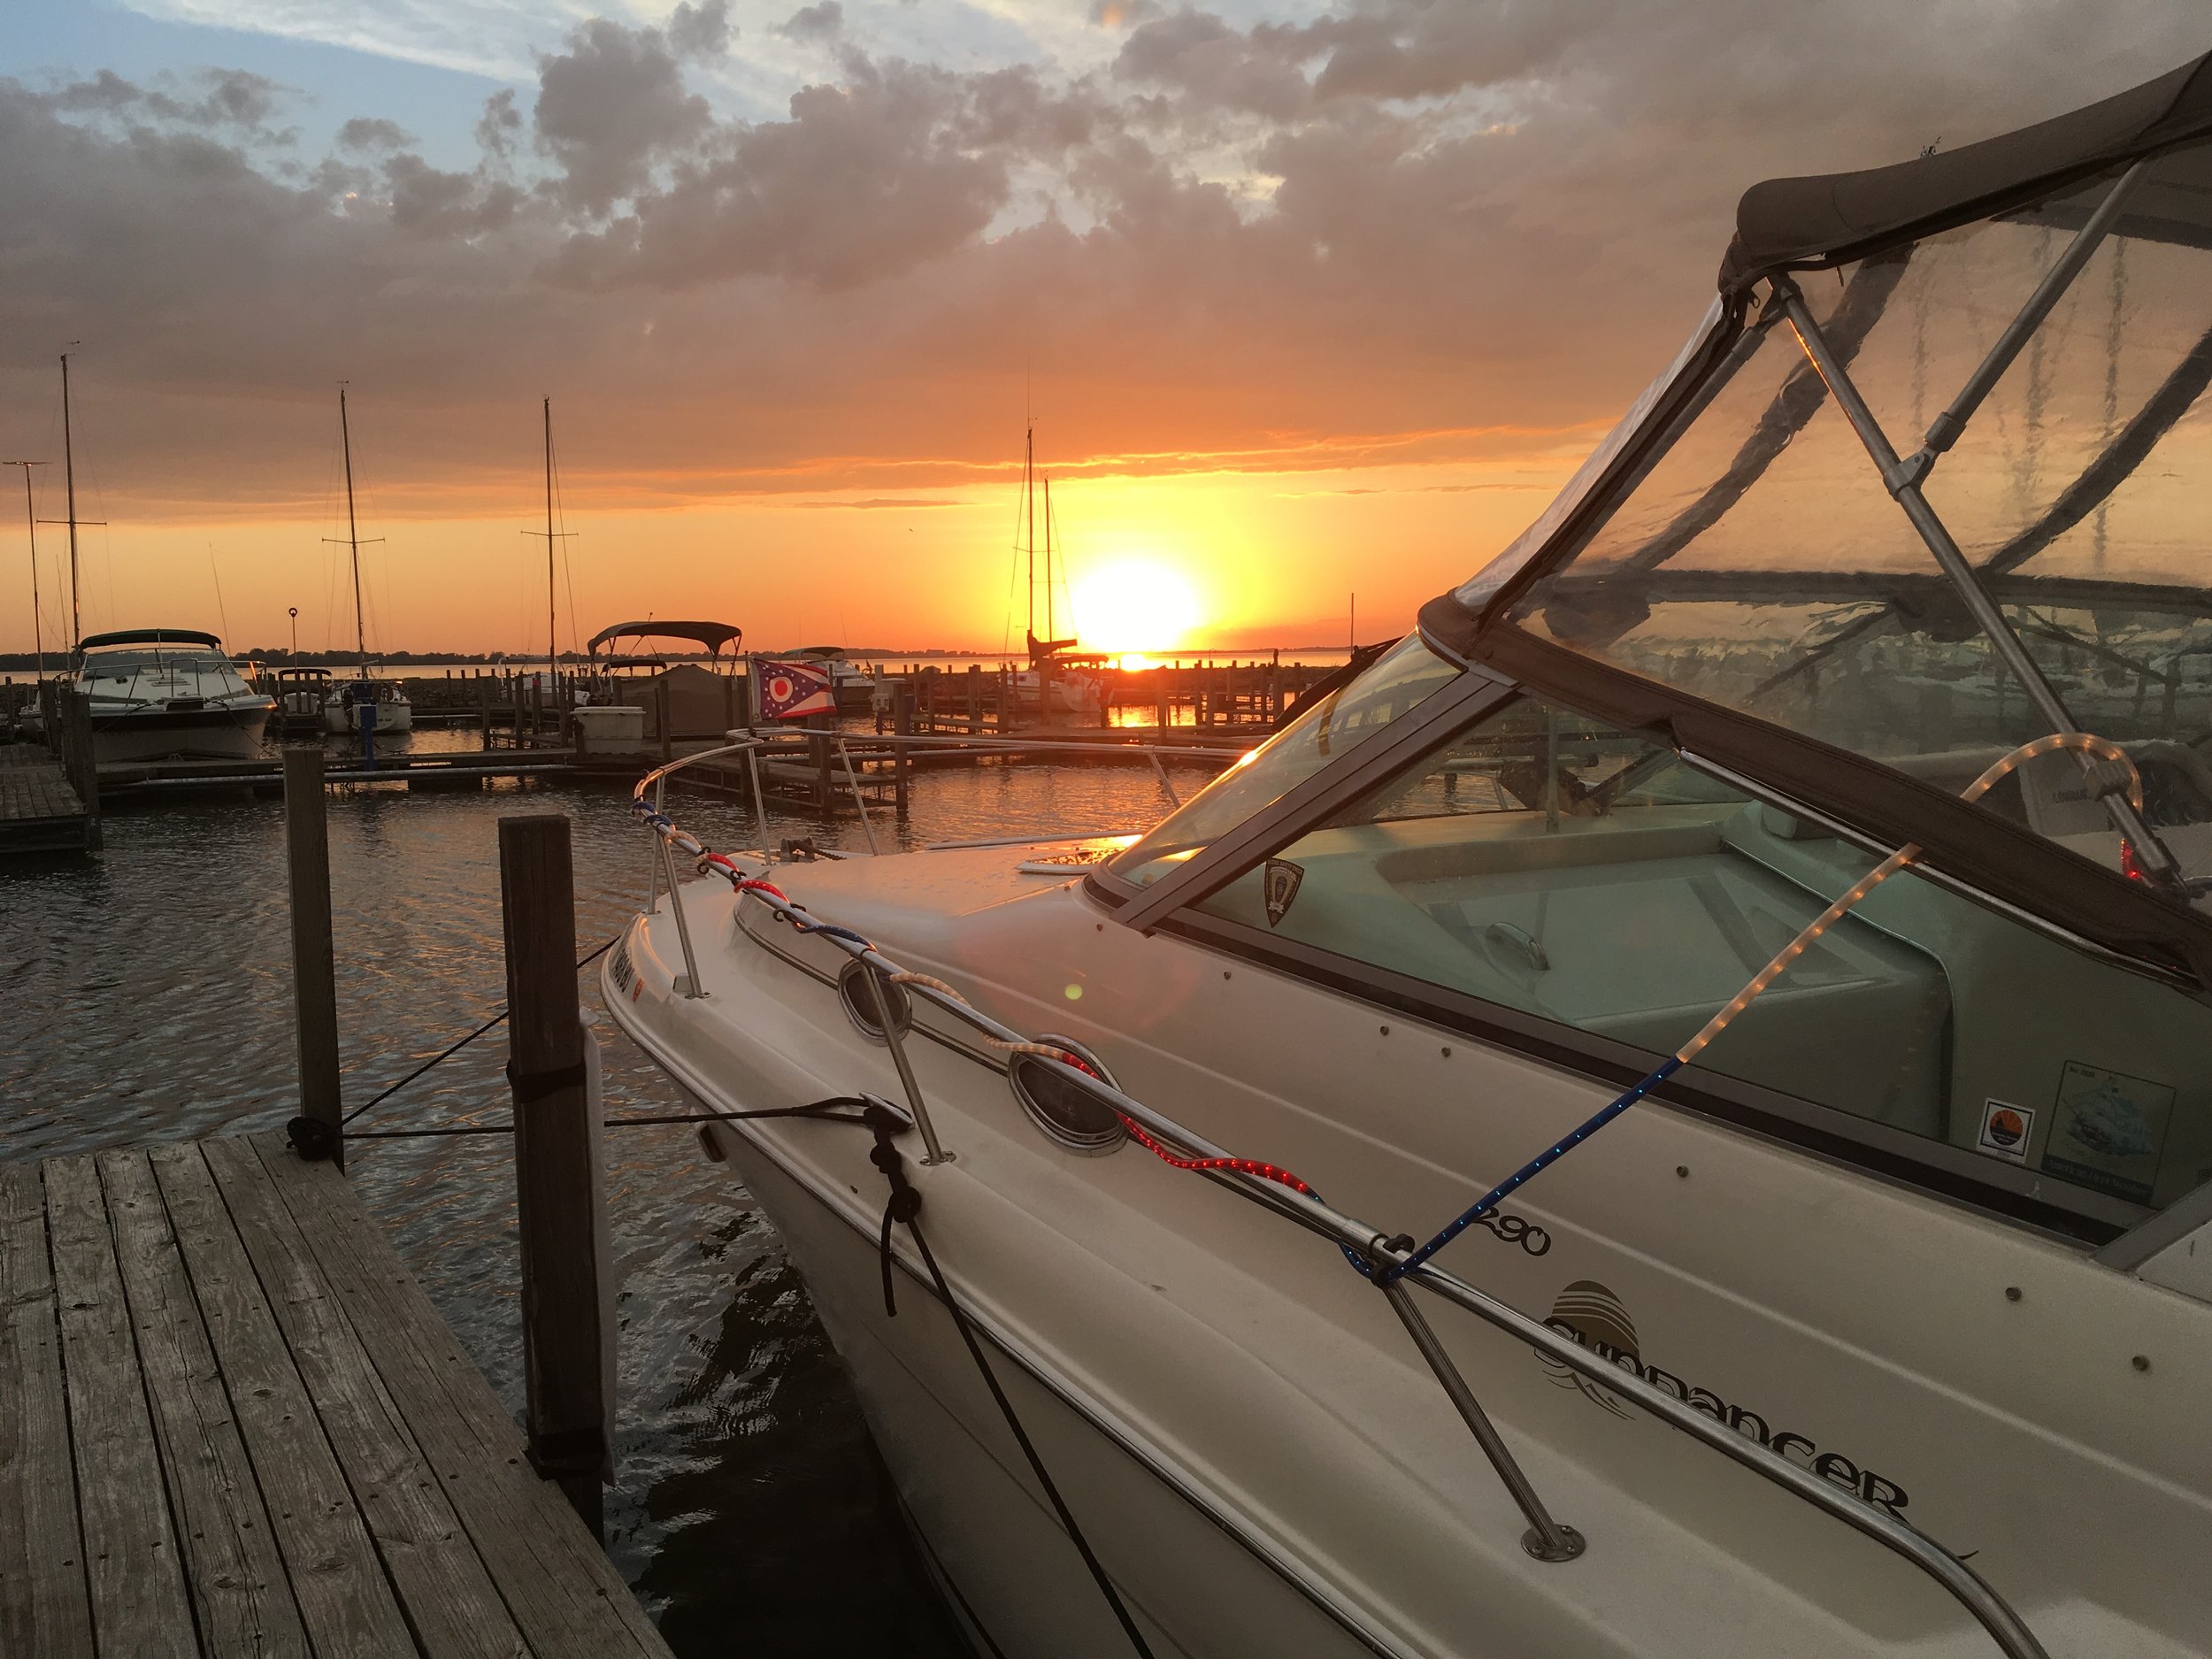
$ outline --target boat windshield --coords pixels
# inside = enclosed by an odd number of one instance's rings
[[[2109,869],[2177,864],[2188,891],[2212,869],[2212,557],[2206,510],[2212,457],[2212,147],[2198,144],[2027,208],[1874,254],[1850,266],[1761,283],[1744,335],[1603,513],[1588,518],[1508,608],[1509,620],[1542,640],[1957,790],[2001,753],[2068,722],[2123,745],[2139,773],[2150,852],[2131,841],[2116,773],[2063,754],[2032,762],[1982,805]],[[1985,595],[2010,639],[1996,640],[1974,613]],[[1870,453],[1886,442],[1908,459],[1887,478]],[[1937,543],[1947,538],[1963,567],[1945,573]],[[1907,511],[1916,483],[1929,513],[1916,525]],[[1841,397],[1811,359],[1824,349]]]
[[[80,673],[88,689],[130,685],[144,676],[167,680],[188,679],[242,692],[245,687],[232,663],[220,653],[202,648],[164,648],[151,645],[88,653]]]
[[[1143,886],[1157,879],[1383,726],[1409,711],[1462,672],[1411,635],[1386,652],[1361,675],[1322,699],[1264,745],[1243,757],[1112,861],[1110,868],[1122,878]]]

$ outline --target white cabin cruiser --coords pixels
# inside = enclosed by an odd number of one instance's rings
[[[96,760],[101,764],[172,758],[250,758],[257,756],[274,702],[247,685],[225,653],[219,636],[195,629],[129,629],[87,636],[78,646],[77,682],[88,697]]]
[[[1985,1655],[2090,1659],[2212,1655],[2212,568],[2204,548],[2212,449],[2212,58],[2051,123],[1873,173],[1761,184],[1744,198],[1717,302],[1693,339],[1546,514],[1477,577],[1424,609],[1419,630],[1141,838],[795,864],[710,853],[639,795],[668,884],[606,960],[602,989],[622,1027],[720,1122],[710,1132],[792,1246],[956,1610],[1004,1655]]]

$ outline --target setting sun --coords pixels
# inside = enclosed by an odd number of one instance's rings
[[[1188,581],[1174,569],[1148,561],[1117,561],[1078,578],[1071,598],[1079,635],[1085,649],[1130,656],[1172,650],[1199,622],[1199,603]]]

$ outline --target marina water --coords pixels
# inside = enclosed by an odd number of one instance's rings
[[[963,1651],[912,1548],[843,1371],[777,1237],[727,1166],[706,1163],[688,1126],[609,1131],[608,1201],[617,1273],[620,1382],[617,1480],[608,1494],[608,1550],[682,1657],[955,1654]],[[159,800],[110,811],[100,856],[0,868],[0,1159],[280,1127],[296,1094],[282,802],[233,796]],[[511,787],[464,793],[334,791],[328,813],[345,1101],[350,1110],[490,1015],[504,1001],[495,820],[507,813],[561,811],[572,818],[580,953],[611,936],[646,898],[649,843],[629,816],[627,791]],[[353,1183],[504,1401],[518,1412],[522,1390],[511,1146],[502,1137],[364,1141],[349,1153]],[[1149,825],[1167,804],[1148,765],[998,764],[918,774],[906,820],[876,810],[876,834],[902,843]],[[507,1118],[503,1027],[442,1064],[355,1125],[395,1128]],[[671,1086],[602,1019],[609,1116],[687,1110]],[[750,812],[729,802],[679,795],[682,820],[712,846],[758,846]],[[771,835],[861,849],[859,824],[780,813],[771,804]],[[410,747],[443,748],[462,735],[424,733]],[[597,1006],[596,976],[579,976],[587,1009]],[[1186,797],[1203,774],[1177,773]]]

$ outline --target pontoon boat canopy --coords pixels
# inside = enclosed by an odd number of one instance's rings
[[[596,657],[603,644],[622,638],[661,638],[692,640],[718,657],[724,648],[741,641],[741,627],[713,621],[645,619],[618,624],[603,630],[589,640],[587,652]]]

